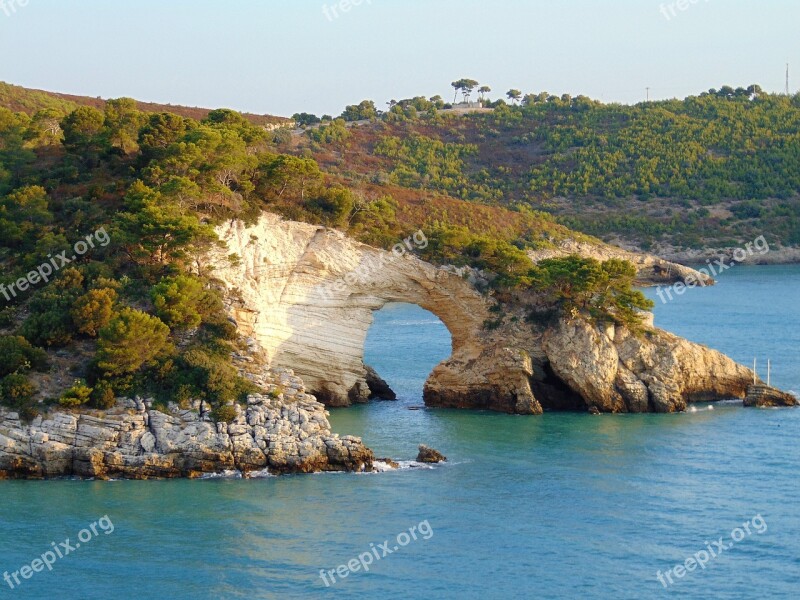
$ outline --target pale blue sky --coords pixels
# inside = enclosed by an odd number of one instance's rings
[[[452,100],[450,81],[466,76],[491,85],[496,96],[512,87],[537,92],[584,94],[606,101],[638,102],[649,85],[652,98],[681,97],[725,84],[742,85],[757,83],[772,91],[783,91],[785,62],[794,63],[793,91],[800,87],[800,5],[799,0],[698,0],[682,11],[658,0],[366,0],[333,18],[334,0],[32,0],[7,16],[0,2],[0,80],[31,87],[102,97],[129,96],[144,100],[286,115],[299,111],[339,114],[345,105],[369,97],[382,106],[388,99],[439,94]]]

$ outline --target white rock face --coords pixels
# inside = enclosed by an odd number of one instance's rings
[[[486,409],[522,414],[537,414],[548,408],[585,409],[589,406],[606,412],[683,410],[687,402],[743,396],[753,373],[717,352],[654,329],[645,337],[637,337],[621,327],[597,328],[579,320],[554,326],[527,322],[524,306],[502,305],[503,323],[490,332],[483,324],[497,319],[498,313],[489,311],[492,301],[479,294],[467,280],[449,270],[420,261],[407,252],[402,256],[357,243],[338,232],[265,214],[254,227],[235,221],[217,229],[228,248],[212,258],[216,275],[227,288],[231,312],[241,332],[266,353],[270,365],[292,367],[324,403],[338,407],[369,398],[362,349],[374,312],[388,302],[409,302],[433,312],[447,327],[452,335],[453,355],[435,368],[425,385],[425,403],[431,406]],[[597,248],[583,243],[532,257],[537,259],[574,252],[600,259],[616,257],[633,259],[644,273],[659,261],[656,257],[640,256],[604,246]],[[695,273],[678,266],[670,278]],[[230,253],[239,256],[235,264],[225,259]]]
[[[753,372],[717,351],[657,329],[636,336],[621,326],[604,331],[581,320],[562,321],[543,335],[543,347],[552,370],[576,393],[580,395],[588,407],[594,407],[603,412],[672,412],[685,410],[688,402],[702,402],[727,398],[743,398],[753,380]]]
[[[402,256],[357,243],[336,231],[301,223],[284,221],[275,215],[266,214],[250,229],[240,222],[234,222],[218,229],[218,233],[227,246],[226,254],[236,254],[241,260],[233,265],[220,254],[215,259],[215,274],[226,286],[233,302],[230,310],[244,336],[253,338],[266,353],[270,365],[293,368],[305,381],[310,390],[328,405],[337,406],[366,401],[369,395],[363,362],[364,343],[375,312],[389,302],[407,302],[417,304],[438,316],[451,332],[454,353],[478,356],[481,347],[476,341],[488,316],[486,300],[459,276],[413,257],[408,250]]]

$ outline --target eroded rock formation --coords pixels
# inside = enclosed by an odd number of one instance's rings
[[[638,336],[621,327],[600,328],[578,319],[550,325],[528,322],[521,307],[502,305],[500,324],[488,329],[486,323],[498,320],[494,300],[478,293],[462,272],[431,265],[413,257],[411,240],[400,243],[408,248],[400,255],[354,242],[341,233],[301,223],[287,222],[267,213],[253,228],[235,221],[219,229],[220,236],[237,260],[229,264],[219,255],[216,272],[232,299],[230,309],[242,332],[266,352],[270,365],[292,367],[307,381],[312,392],[328,405],[339,406],[365,401],[371,396],[362,350],[373,312],[389,302],[410,302],[438,315],[452,335],[452,356],[434,369],[424,387],[425,401],[429,406],[484,409],[522,414],[537,414],[546,409],[597,410],[605,412],[666,412],[683,410],[688,402],[744,397],[753,373],[718,352],[653,328]],[[623,251],[577,247],[571,249],[602,259],[628,254]],[[656,264],[655,256],[635,260],[644,271]],[[682,277],[694,272],[677,267],[670,277]]]
[[[238,416],[230,423],[214,423],[198,404],[186,411],[173,405],[168,414],[154,409],[148,400],[122,400],[111,410],[77,412],[56,410],[36,418],[29,424],[21,422],[17,413],[0,408],[0,478],[47,478],[68,476],[85,477],[145,479],[149,478],[194,477],[236,469],[244,474],[266,470],[273,473],[371,470],[374,457],[358,438],[332,434],[323,405],[304,392],[301,381],[289,373],[278,374],[271,395],[250,395],[246,408],[237,406]]]
[[[454,353],[477,358],[482,348],[478,342],[484,321],[490,317],[487,300],[458,275],[415,258],[410,251],[415,242],[410,239],[400,243],[407,249],[402,253],[382,251],[353,241],[339,232],[302,223],[284,221],[277,216],[265,214],[254,228],[235,221],[217,231],[227,246],[225,254],[236,254],[239,259],[232,264],[221,254],[215,258],[215,275],[227,286],[231,312],[242,334],[253,339],[264,351],[270,365],[292,368],[304,379],[312,393],[329,406],[344,406],[367,401],[371,394],[363,361],[364,342],[375,312],[389,302],[407,302],[416,304],[436,314],[450,330]]]

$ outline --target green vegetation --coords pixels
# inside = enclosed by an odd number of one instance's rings
[[[47,369],[47,357],[44,351],[31,345],[25,338],[18,336],[0,336],[0,403],[11,408],[21,411],[24,417],[33,417],[33,397],[36,392],[36,388],[29,378],[28,373],[32,371],[43,371]]]
[[[387,248],[421,227],[430,242],[421,255],[432,262],[473,266],[484,271],[490,291],[501,299],[513,294],[530,296],[565,315],[579,310],[597,318],[636,325],[649,303],[631,288],[634,267],[618,261],[599,263],[571,257],[532,264],[525,251],[581,236],[557,223],[557,219],[593,233],[628,235],[648,244],[661,239],[686,244],[701,243],[709,238],[730,240],[761,229],[784,243],[800,243],[800,99],[726,88],[693,98],[632,106],[604,105],[585,98],[509,91],[510,104],[487,101],[488,87],[467,79],[454,82],[466,101],[476,90],[488,110],[464,116],[449,114],[441,97],[394,100],[383,114],[369,100],[347,107],[339,119],[296,114],[298,124],[309,127],[305,135],[269,131],[252,118],[229,110],[152,112],[130,99],[75,103],[0,86],[0,101],[25,111],[0,110],[0,285],[7,286],[90,233],[105,226],[112,243],[77,257],[46,282],[5,299],[0,315],[0,392],[3,404],[31,413],[36,392],[31,371],[46,369],[44,350],[78,343],[88,356],[72,375],[81,381],[56,395],[64,405],[110,408],[116,394],[152,394],[159,402],[201,400],[224,422],[236,413],[230,405],[254,389],[231,362],[240,342],[224,311],[219,289],[201,256],[218,244],[213,227],[235,217],[252,223],[264,209],[297,220],[339,228],[360,240]]]
[[[128,374],[136,372],[145,364],[149,364],[157,357],[168,350],[169,328],[156,317],[132,308],[125,308],[105,327],[100,331],[97,356],[97,365],[100,370],[111,376]]]
[[[73,385],[60,396],[59,403],[62,406],[72,408],[86,404],[90,399],[93,389],[87,386],[84,380],[79,379],[74,381]]]
[[[493,111],[456,116],[425,105],[424,97],[392,102],[377,125],[351,129],[346,152],[335,165],[353,181],[369,176],[403,188],[438,191],[463,200],[518,209],[523,206],[550,213],[566,226],[602,237],[621,237],[648,249],[656,241],[686,248],[731,245],[765,234],[782,245],[800,245],[800,97],[764,93],[757,84],[745,88],[724,87],[684,99],[642,103],[637,105],[603,104],[585,97],[509,90],[505,100],[481,101]],[[478,87],[477,81],[464,79],[451,84],[466,100]],[[380,158],[380,162],[358,159],[364,155]],[[324,155],[325,149],[311,148],[315,153]]]
[[[2,326],[8,335],[0,336],[0,399],[6,405],[32,412],[36,390],[29,371],[46,368],[44,348],[59,348],[81,341],[90,357],[73,367],[80,380],[56,397],[61,406],[110,408],[116,395],[151,394],[160,401],[202,399],[221,421],[232,417],[229,403],[258,390],[239,375],[230,358],[239,343],[234,325],[228,320],[212,273],[206,271],[200,256],[219,242],[212,228],[226,219],[241,218],[251,222],[264,207],[309,221],[360,229],[366,237],[395,216],[387,200],[368,201],[327,179],[314,160],[278,153],[273,134],[232,110],[207,111],[202,122],[169,113],[147,114],[131,99],[118,99],[93,105],[79,105],[57,116],[49,106],[31,116],[0,108],[0,259],[6,304],[2,308]],[[104,227],[112,243],[68,260],[67,265],[24,293],[9,294],[8,286],[53,256]],[[329,136],[343,125],[343,121],[331,122]]]
[[[633,289],[636,272],[635,267],[628,261],[613,259],[602,262],[593,259],[572,255],[567,257],[541,260],[528,274],[533,287],[545,294],[548,305],[554,304],[560,313],[573,316],[578,313],[589,314],[596,320],[620,323],[632,328],[637,328],[642,322],[641,312],[653,309],[653,302],[648,299],[639,291]]]

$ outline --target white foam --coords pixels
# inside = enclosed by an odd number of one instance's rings
[[[271,477],[277,477],[277,475],[270,473],[268,468],[261,469],[263,470],[252,471],[248,473],[248,478],[255,479]]]
[[[226,470],[216,473],[210,473],[202,475],[199,479],[235,479],[242,478],[241,472],[237,470]]]

